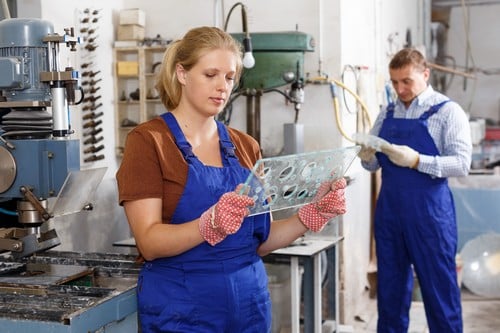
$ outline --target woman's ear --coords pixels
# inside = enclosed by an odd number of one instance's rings
[[[185,85],[186,83],[186,72],[184,68],[181,64],[177,64],[176,67],[176,75],[181,85]]]

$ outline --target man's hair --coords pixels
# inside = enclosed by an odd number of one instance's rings
[[[428,68],[425,58],[417,49],[413,48],[405,48],[396,53],[392,59],[389,64],[389,69],[400,69],[405,67],[411,65],[416,69],[422,71]]]

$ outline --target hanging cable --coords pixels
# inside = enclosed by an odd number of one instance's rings
[[[17,216],[18,214],[17,212],[8,210],[3,208],[0,208],[0,213],[11,216]]]
[[[228,31],[227,30],[229,19],[233,11],[237,6],[241,6],[242,24],[242,28],[244,36],[242,42],[244,50],[243,60],[243,66],[246,68],[253,68],[255,64],[255,59],[252,53],[252,48],[251,37],[249,32],[248,25],[246,6],[241,2],[236,2],[230,9],[225,21],[224,27],[224,31]]]
[[[370,116],[366,105],[360,97],[359,95],[354,92],[342,82],[334,79],[328,79],[323,77],[314,78],[308,81],[314,83],[320,83],[329,82],[332,96],[336,123],[340,133],[346,139],[351,142],[355,142],[345,131],[343,128],[341,119],[340,114],[340,108],[338,100],[338,95],[337,91],[336,86],[339,86],[353,96],[360,105],[362,111],[361,115],[364,123],[366,122],[367,127],[371,128],[372,124],[372,121]]]
[[[345,81],[346,83],[345,75],[348,69],[352,72],[356,81],[359,79],[358,73],[356,72],[356,68],[352,65],[345,65],[341,75],[341,80],[345,85]],[[344,104],[348,113],[353,114],[357,113],[357,111],[352,111],[346,98],[346,94],[343,94],[343,98]]]

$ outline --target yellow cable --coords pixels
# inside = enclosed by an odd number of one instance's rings
[[[333,83],[339,86],[345,90],[353,96],[360,105],[362,109],[362,116],[364,116],[368,123],[370,129],[372,125],[372,121],[370,116],[366,105],[360,97],[342,82],[334,79],[326,80],[328,79],[321,77],[317,77],[319,78],[314,78],[309,81],[313,83],[316,82],[320,83],[323,82]],[[342,127],[342,123],[340,117],[340,109],[337,95],[333,99],[333,103],[335,115],[337,126],[341,135],[351,142],[355,142],[344,130]]]
[[[342,136],[346,138],[349,141],[355,143],[355,141],[349,137],[350,136],[346,133],[341,125],[340,113],[340,109],[338,99],[338,97],[334,97],[333,100],[333,101],[335,116],[337,127]]]
[[[366,105],[361,98],[348,87],[340,81],[333,79],[331,80],[333,82],[341,87],[352,95],[360,105],[368,123],[370,129],[372,125],[372,121],[368,111],[368,109]]]

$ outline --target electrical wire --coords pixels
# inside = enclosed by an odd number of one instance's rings
[[[4,209],[5,208],[0,208],[0,213],[11,216],[17,216],[18,214],[17,212]]]
[[[359,77],[354,66],[352,65],[345,65],[341,75],[341,80],[345,85],[345,75],[348,68],[354,75],[355,80],[357,81]],[[346,94],[343,94],[343,98],[344,104],[348,113],[352,114],[356,114],[357,112],[358,111],[353,111],[351,110],[346,98]]]
[[[332,79],[328,79],[320,77],[309,80],[312,83],[329,83],[332,95],[335,118],[338,129],[342,136],[349,141],[355,143],[355,141],[347,134],[343,128],[341,119],[340,114],[340,106],[338,100],[338,95],[336,90],[336,86],[339,86],[353,96],[360,105],[362,111],[363,123],[366,123],[367,127],[371,128],[372,124],[372,121],[370,116],[366,105],[360,97],[359,95],[354,92],[342,82],[338,80]]]
[[[362,112],[361,115],[363,123],[370,129],[372,125],[372,121],[369,113],[368,108],[365,103],[358,94],[353,91],[341,81],[333,79],[327,79],[321,77],[317,78],[314,78],[309,81],[321,83],[326,82],[330,83],[330,90],[332,94],[333,106],[334,111],[335,115],[335,120],[338,129],[341,135],[346,139],[351,142],[356,143],[345,131],[342,125],[342,121],[340,115],[340,110],[339,99],[337,91],[336,86],[338,86],[353,96],[359,104]]]
[[[237,2],[231,7],[224,21],[224,31],[227,31],[228,23],[231,15],[234,10],[237,6],[241,6],[244,7],[244,4],[241,2]],[[243,23],[246,24],[246,22]]]

